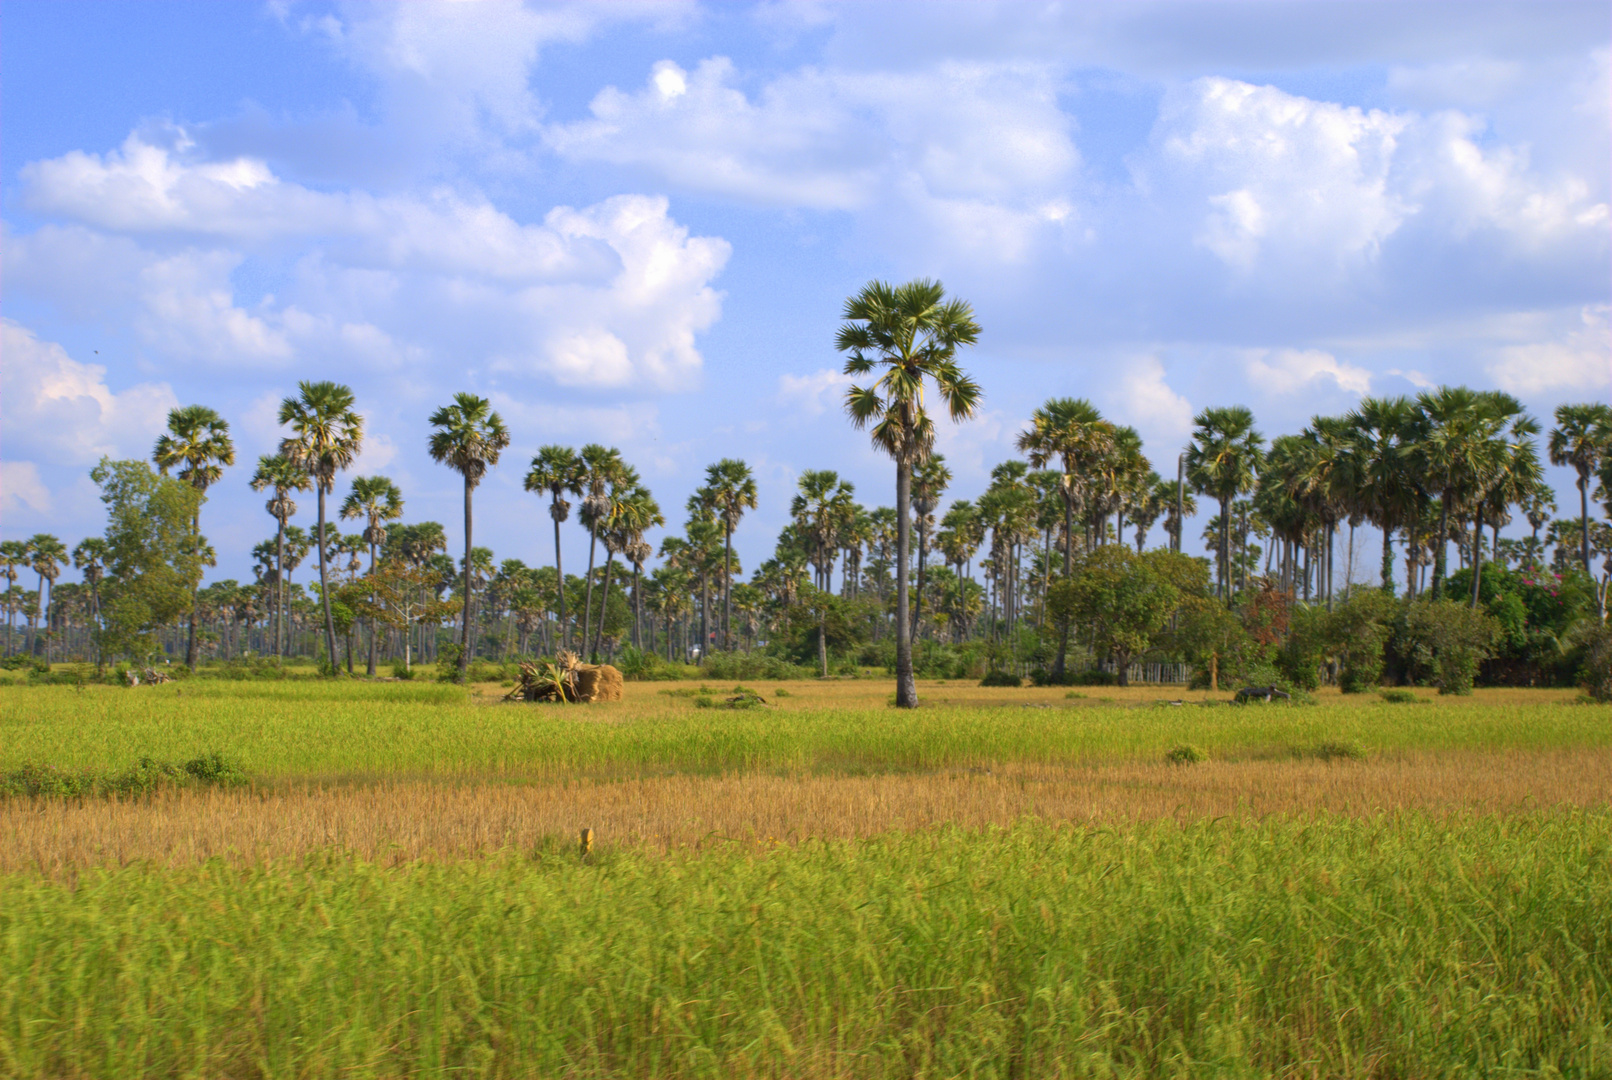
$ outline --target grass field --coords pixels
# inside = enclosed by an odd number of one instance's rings
[[[0,800],[0,1076],[612,1076],[926,1077],[1157,1076],[1612,1076],[1612,712],[1560,691],[1497,691],[1404,704],[1323,692],[1315,705],[1238,707],[1181,689],[1010,690],[922,683],[923,709],[890,709],[888,681],[755,684],[774,707],[740,712],[700,707],[663,684],[629,684],[627,701],[602,707],[503,705],[499,686],[194,681],[155,687],[0,687],[0,772],[28,763],[89,770],[224,751],[255,779],[247,789],[186,789],[138,799]],[[1196,746],[1207,761],[1167,764],[1179,746]],[[596,829],[595,850],[578,857],[578,828]]]

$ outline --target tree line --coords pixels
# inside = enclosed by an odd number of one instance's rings
[[[202,404],[173,409],[148,461],[103,461],[92,473],[108,509],[108,531],[73,548],[46,534],[1,545],[8,653],[184,658],[311,655],[332,670],[361,656],[367,673],[425,655],[466,673],[471,662],[560,649],[667,664],[759,649],[829,670],[831,655],[881,659],[897,674],[897,704],[916,704],[914,649],[975,648],[992,666],[1033,667],[1066,679],[1072,643],[1123,671],[1148,634],[1127,634],[1125,619],[1179,626],[1182,602],[1196,590],[1244,617],[1272,597],[1330,612],[1345,590],[1334,576],[1340,543],[1353,569],[1355,528],[1368,523],[1381,531],[1380,591],[1449,599],[1454,545],[1464,599],[1475,610],[1484,599],[1484,571],[1582,576],[1603,622],[1612,556],[1612,526],[1591,517],[1592,498],[1612,518],[1612,410],[1601,404],[1561,405],[1548,432],[1509,394],[1444,386],[1412,397],[1364,398],[1355,409],[1266,441],[1247,407],[1214,407],[1197,414],[1189,442],[1162,476],[1134,429],[1109,420],[1088,400],[1056,397],[1034,411],[1016,444],[1023,458],[999,463],[981,496],[944,502],[953,476],[934,446],[934,407],[961,423],[977,412],[982,392],[957,359],[981,334],[969,305],[925,279],[898,286],[875,281],[847,301],[836,342],[853,382],[844,399],[848,416],[895,465],[895,506],[862,506],[851,483],[829,470],[803,471],[775,551],[744,582],[732,535],[758,498],[754,475],[742,459],[716,461],[686,505],[682,531],[646,540],[667,518],[638,473],[614,447],[544,445],[530,461],[523,482],[552,520],[553,566],[530,566],[474,545],[474,492],[511,443],[507,425],[486,399],[463,392],[429,417],[428,452],[462,478],[465,545],[453,558],[440,522],[404,522],[405,496],[387,476],[353,476],[339,504],[332,501],[365,436],[352,389],[330,381],[303,382],[278,410],[285,433],[276,453],[259,458],[248,480],[275,524],[273,537],[254,547],[254,581],[200,583],[216,556],[201,530],[206,494],[236,462],[228,422]],[[1544,460],[1575,471],[1578,518],[1561,518],[1543,472]],[[585,572],[565,573],[561,537],[574,505],[589,546]],[[1204,531],[1208,560],[1182,556],[1183,529],[1203,498],[1216,509]],[[306,492],[316,504],[310,530],[291,523]],[[1532,528],[1521,541],[1499,537],[1516,515]],[[1156,525],[1165,533],[1161,559],[1143,558]],[[317,583],[293,580],[310,556],[317,563]],[[70,559],[84,583],[54,585]],[[38,589],[18,588],[24,570],[38,575]]]

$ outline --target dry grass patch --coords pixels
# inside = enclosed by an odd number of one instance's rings
[[[1578,752],[1420,755],[1366,761],[1217,761],[1182,767],[1161,762],[1081,767],[1023,765],[930,773],[865,776],[685,775],[619,781],[517,785],[414,782],[254,793],[186,792],[131,802],[15,801],[0,804],[0,872],[35,871],[66,876],[87,868],[145,861],[182,867],[221,857],[237,865],[340,848],[388,865],[573,841],[579,826],[593,827],[604,845],[658,849],[864,837],[949,823],[973,830],[1035,816],[1048,821],[1124,821],[1332,813],[1360,817],[1403,810],[1504,812],[1564,805],[1595,808],[1612,802],[1612,750]]]

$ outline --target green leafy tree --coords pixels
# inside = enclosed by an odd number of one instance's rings
[[[497,464],[501,452],[509,445],[510,435],[502,419],[487,399],[463,392],[455,395],[453,403],[434,411],[429,421],[435,429],[429,440],[429,451],[432,458],[460,473],[463,479],[465,532],[464,597],[460,653],[458,659],[458,680],[462,682],[467,672],[471,648],[470,637],[472,588],[471,565],[473,518],[472,494],[489,468]]]
[[[1167,553],[1137,554],[1123,544],[1100,545],[1082,557],[1070,576],[1060,580],[1053,588],[1048,607],[1055,618],[1075,624],[1098,657],[1112,657],[1118,666],[1120,686],[1127,685],[1130,661],[1149,650],[1155,637],[1165,628],[1181,603],[1181,592],[1168,572],[1163,572],[1155,555]]]
[[[115,461],[104,458],[90,475],[100,487],[109,518],[106,540],[106,579],[103,598],[104,624],[100,637],[104,651],[147,659],[158,650],[157,631],[189,610],[202,573],[202,557],[193,542],[193,524],[202,493],[193,485],[162,476],[143,461]]]
[[[325,626],[327,660],[333,671],[336,665],[336,632],[331,608],[327,561],[326,498],[334,490],[336,472],[350,468],[362,447],[363,419],[354,408],[355,398],[350,388],[330,381],[313,382],[299,382],[299,395],[283,399],[278,414],[279,425],[290,427],[293,434],[281,441],[280,454],[309,477],[317,492],[317,537],[315,544],[319,554],[320,587]]]
[[[977,384],[956,364],[957,349],[977,343],[981,331],[967,302],[947,298],[940,282],[921,279],[897,287],[881,281],[871,282],[846,302],[835,348],[850,355],[843,370],[854,378],[879,373],[870,385],[853,385],[847,390],[846,409],[857,429],[870,429],[874,446],[891,456],[896,465],[896,705],[909,708],[918,705],[913,671],[908,590],[912,469],[930,456],[934,441],[934,424],[924,406],[925,384],[932,382],[953,423],[973,418],[983,397]]]

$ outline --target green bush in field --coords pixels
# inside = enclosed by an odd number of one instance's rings
[[[1455,600],[1418,600],[1404,605],[1392,645],[1405,662],[1416,682],[1429,682],[1439,689],[1440,694],[1470,695],[1481,662],[1492,653],[1500,634],[1499,622],[1485,611]]]
[[[1411,690],[1394,688],[1381,690],[1380,696],[1384,702],[1392,704],[1412,704],[1419,703],[1422,699]]]
[[[1208,755],[1200,749],[1191,745],[1184,744],[1174,748],[1166,755],[1166,759],[1169,763],[1177,765],[1186,765],[1199,763],[1208,760]]]
[[[1366,755],[1363,748],[1357,743],[1351,740],[1328,740],[1317,745],[1312,752],[1312,756],[1324,761],[1349,760],[1364,760]]]
[[[216,751],[179,764],[143,757],[131,768],[115,773],[92,770],[69,771],[46,765],[25,764],[0,775],[0,797],[66,797],[107,796],[134,797],[165,789],[192,786],[237,787],[249,782],[249,777],[238,762]]]
[[[694,677],[715,679],[723,681],[748,679],[772,681],[810,679],[818,677],[818,670],[791,663],[779,657],[760,653],[711,653],[696,671]]]
[[[1022,687],[1023,683],[1022,677],[1012,672],[1001,669],[993,669],[985,673],[978,684],[983,687]]]
[[[1381,682],[1384,668],[1384,653],[1399,613],[1400,604],[1389,594],[1378,588],[1358,588],[1351,591],[1326,618],[1324,634],[1327,646],[1340,663],[1339,684],[1341,692],[1348,694],[1369,692]]]
[[[1612,627],[1593,618],[1586,618],[1576,628],[1570,640],[1578,657],[1578,682],[1590,699],[1599,702],[1612,702]]]

